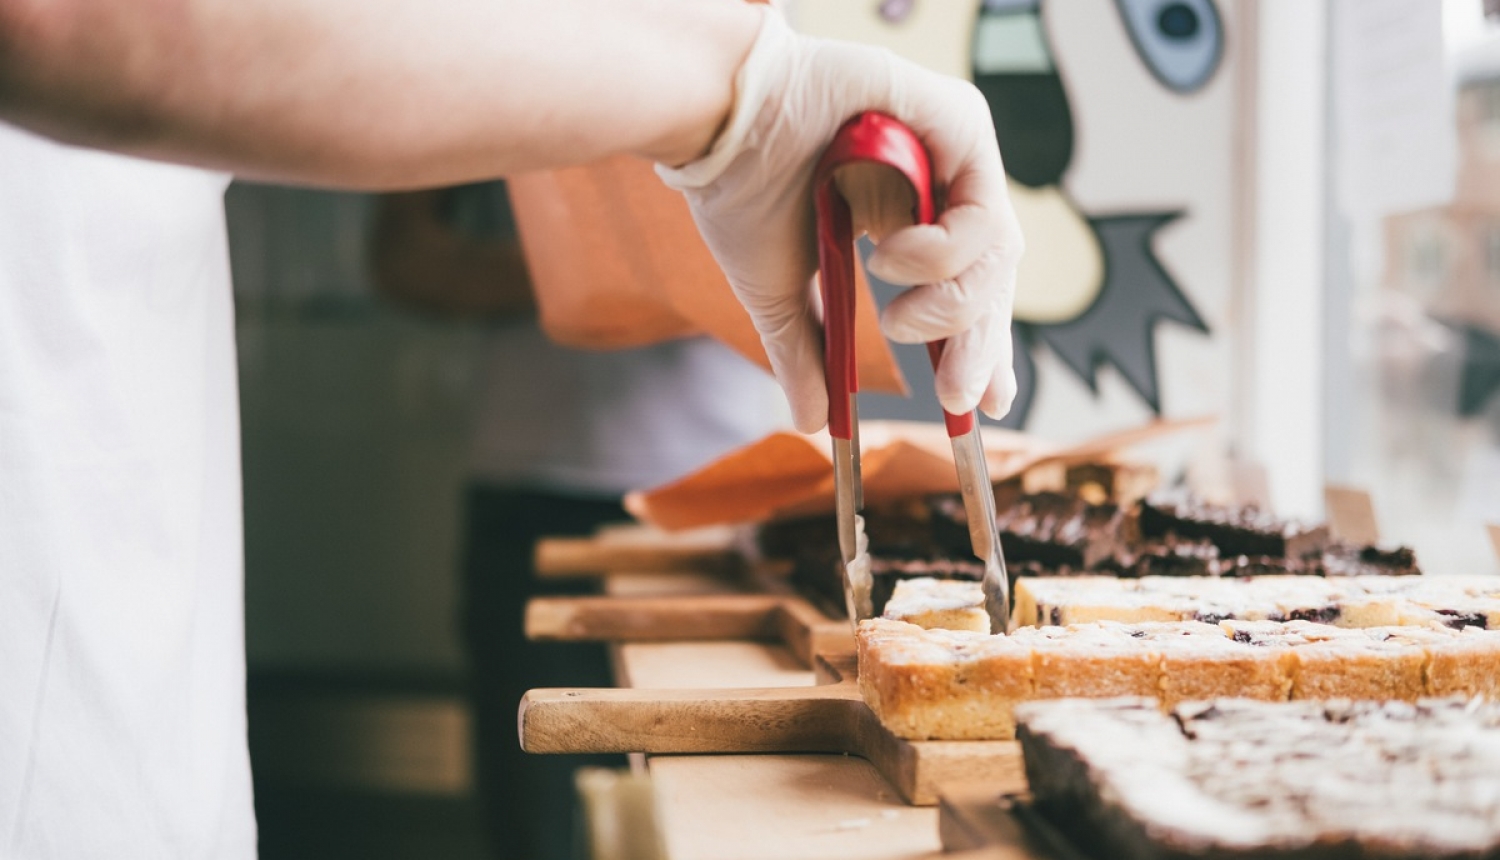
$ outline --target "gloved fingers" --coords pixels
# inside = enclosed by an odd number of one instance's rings
[[[955,336],[973,325],[984,315],[1003,303],[1008,317],[1013,294],[1014,270],[999,251],[993,248],[984,251],[957,276],[923,284],[906,291],[892,300],[882,312],[881,327],[886,336],[897,342],[920,343]]]
[[[935,373],[935,389],[940,403],[947,412],[962,414],[972,411],[983,403],[986,413],[996,417],[1008,409],[1014,394],[1014,380],[1010,367],[1012,360],[1009,314],[996,307],[984,315],[971,327],[947,340],[943,356]],[[1005,387],[1007,379],[1012,387],[1008,392]]]
[[[979,402],[979,409],[985,414],[997,420],[1009,413],[1018,391],[1018,385],[1014,369],[1014,340],[1009,315],[1000,329],[1001,341],[999,362],[996,366],[990,382]]]
[[[910,226],[890,232],[879,243],[867,262],[870,272],[885,281],[903,285],[921,284],[952,278],[972,264],[981,254],[995,245],[999,231],[994,216],[986,207],[970,204],[946,209],[935,224]]]
[[[746,306],[759,333],[774,375],[783,390],[791,410],[794,425],[800,433],[814,433],[827,424],[828,408],[821,329],[818,322],[815,292],[804,288],[801,294],[771,301],[748,300]]]
[[[790,408],[795,428],[801,433],[815,433],[827,425],[829,406],[824,372],[822,342],[818,329],[809,318],[796,327],[796,333],[773,341],[763,339],[774,373],[784,392]]]

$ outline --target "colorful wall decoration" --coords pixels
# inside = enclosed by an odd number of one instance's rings
[[[1201,0],[794,0],[788,12],[802,31],[880,44],[931,68],[972,79],[990,103],[1028,249],[1021,267],[1015,308],[1016,362],[1020,394],[1004,424],[1062,435],[1143,421],[1153,415],[1223,413],[1228,394],[1233,125],[1233,53],[1222,2]],[[919,402],[924,373],[915,365],[906,372]]]

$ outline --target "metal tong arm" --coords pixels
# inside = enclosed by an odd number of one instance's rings
[[[844,571],[846,608],[853,623],[873,615],[873,584],[858,514],[863,504],[856,395],[858,388],[855,348],[856,254],[850,208],[838,188],[835,174],[840,168],[859,163],[887,164],[905,176],[917,196],[916,216],[926,224],[934,218],[929,157],[924,147],[911,131],[891,116],[867,111],[848,120],[835,135],[815,169],[814,181],[821,291],[824,309],[824,363],[829,407],[828,426],[832,441],[838,535]]]

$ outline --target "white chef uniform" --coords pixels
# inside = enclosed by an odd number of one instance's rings
[[[732,449],[791,425],[786,401],[770,375],[721,344],[708,338],[688,338],[625,351],[594,352],[564,348],[549,342],[535,320],[496,323],[486,341],[486,375],[471,455],[474,480],[495,487],[524,488],[580,497],[613,497],[678,478]]]
[[[256,840],[245,732],[241,517],[234,331],[221,201],[227,177],[58,145],[0,124],[0,857],[8,859],[253,858]]]

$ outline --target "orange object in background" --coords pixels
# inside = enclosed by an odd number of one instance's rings
[[[834,512],[834,484],[827,432],[807,436],[784,430],[730,452],[690,474],[660,486],[631,492],[625,498],[625,507],[638,521],[668,531]],[[948,436],[942,422],[861,421],[862,473],[866,506],[876,505],[938,493],[959,492]],[[981,428],[990,479],[999,483],[1046,464],[1113,463],[1127,449],[1181,432],[1213,426],[1217,419],[1206,417],[1159,420],[1068,444],[992,426]]]
[[[531,275],[542,327],[558,344],[587,349],[625,349],[695,335],[709,335],[769,371],[769,366],[759,336],[697,232],[684,197],[661,182],[649,162],[629,156],[618,156],[580,167],[511,176],[507,184]],[[856,340],[861,391],[905,394],[906,387],[889,346],[879,331],[876,305],[862,270],[857,270]]]

